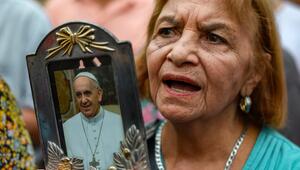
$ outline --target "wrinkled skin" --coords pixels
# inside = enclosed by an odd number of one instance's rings
[[[78,77],[74,82],[74,89],[76,97],[76,101],[80,111],[88,118],[94,117],[98,112],[99,111],[100,103],[102,99],[102,93],[99,89],[92,81],[92,80],[86,77]]]
[[[245,31],[223,6],[221,0],[191,0],[187,1],[177,0],[170,0],[164,7],[156,23],[152,39],[147,49],[147,63],[150,85],[150,90],[152,98],[164,116],[171,121],[180,122],[185,122],[200,119],[210,118],[225,113],[230,113],[235,114],[237,110],[239,95],[250,95],[261,78],[253,69],[253,49],[250,42],[251,37]]]

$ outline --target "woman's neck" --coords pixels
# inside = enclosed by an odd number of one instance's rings
[[[210,167],[214,169],[224,168],[226,162],[229,156],[235,142],[240,136],[245,124],[241,117],[230,114],[223,114],[210,119],[201,120],[197,120],[187,123],[167,123],[163,130],[162,137],[162,152],[168,169],[183,169],[187,166],[204,167]],[[254,146],[255,140],[244,142]],[[251,149],[245,152],[247,157],[251,150]],[[252,126],[251,134],[253,131],[253,127]],[[193,168],[191,167],[187,169]]]

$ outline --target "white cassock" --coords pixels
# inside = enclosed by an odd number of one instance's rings
[[[65,140],[66,144],[67,152],[68,157],[75,157],[83,160],[85,170],[89,170],[89,166],[93,159],[93,154],[95,154],[95,161],[97,161],[96,166],[97,169],[105,170],[112,165],[113,159],[113,153],[119,151],[120,147],[120,141],[122,141],[124,137],[121,115],[108,111],[100,107],[98,114],[94,117],[89,119],[84,116],[81,112],[77,114],[69,119],[63,124]]]

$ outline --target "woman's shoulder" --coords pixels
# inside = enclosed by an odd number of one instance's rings
[[[275,130],[269,127],[263,127],[250,154],[250,155],[243,169],[296,169],[300,169],[300,148],[296,145],[283,136]]]

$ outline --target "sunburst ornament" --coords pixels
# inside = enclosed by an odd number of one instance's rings
[[[95,34],[94,36],[95,29],[90,27],[89,25],[81,25],[77,32],[73,33],[71,29],[67,26],[62,28],[57,32],[56,33],[58,46],[51,48],[47,50],[48,54],[46,57],[46,59],[53,57],[56,54],[62,50],[63,50],[63,55],[67,54],[70,56],[72,52],[73,48],[75,44],[78,44],[80,48],[84,53],[89,52],[89,53],[93,53],[93,51],[89,48],[91,47],[106,51],[114,51],[116,50],[112,48],[107,46],[108,42],[98,42],[94,41],[95,39]]]

